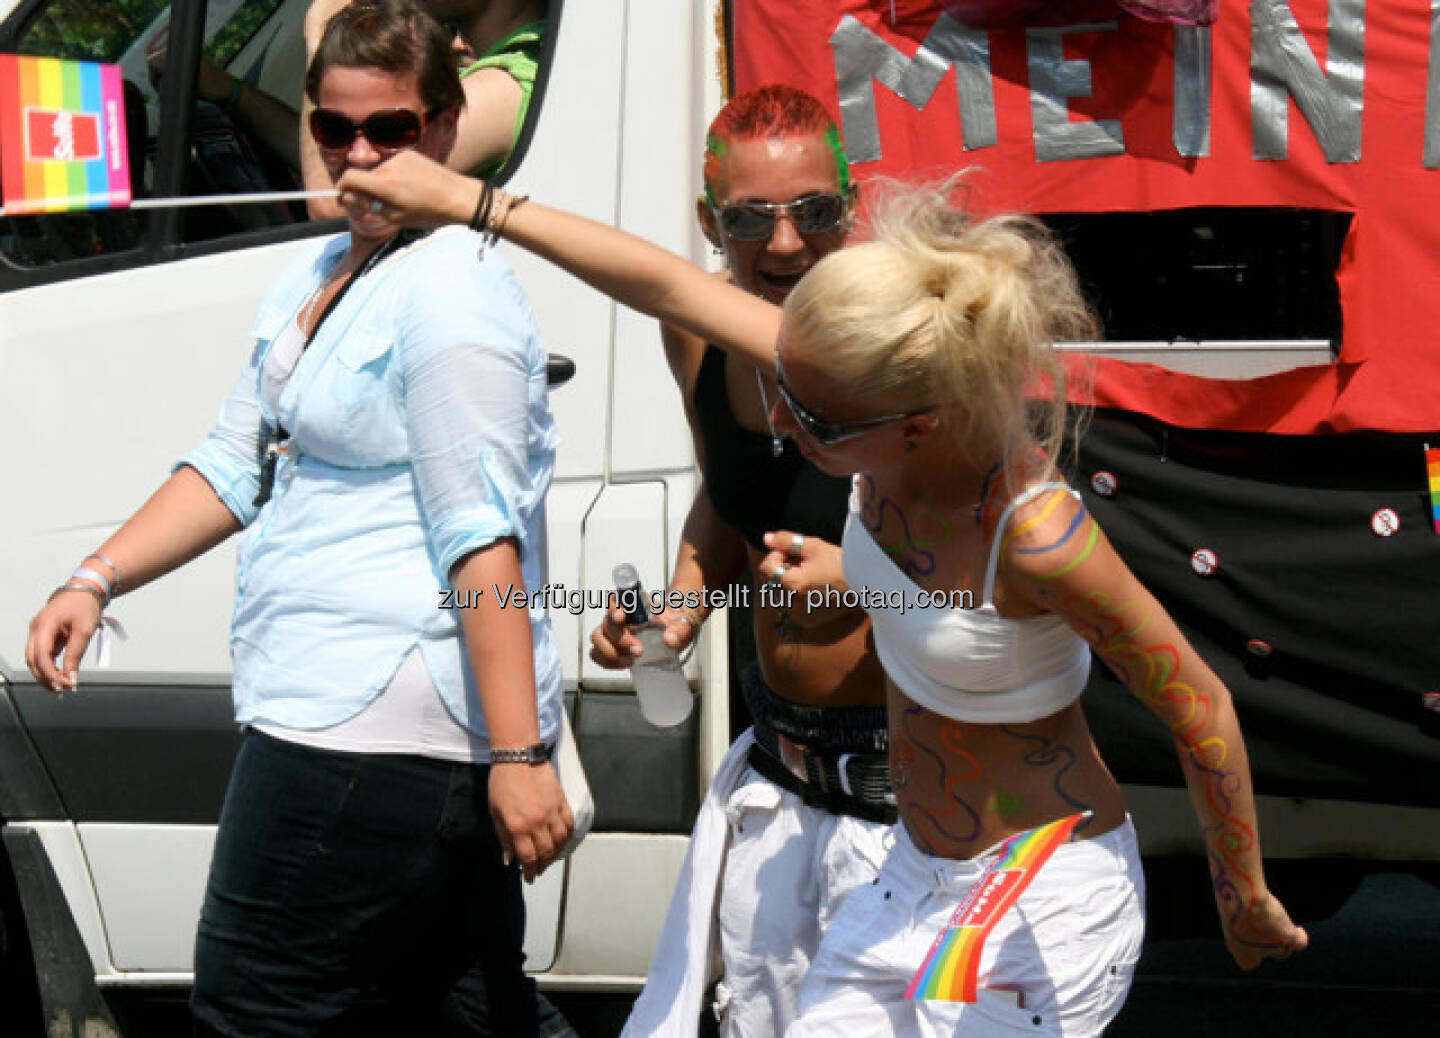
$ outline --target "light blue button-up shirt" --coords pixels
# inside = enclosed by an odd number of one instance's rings
[[[232,630],[233,684],[237,721],[306,729],[326,728],[358,714],[385,688],[405,656],[417,646],[451,714],[469,730],[484,737],[485,721],[465,653],[456,610],[439,608],[451,568],[466,554],[506,536],[517,538],[526,588],[545,585],[544,497],[551,480],[557,435],[547,401],[546,355],[527,302],[508,264],[492,249],[479,261],[480,237],[462,229],[447,229],[395,253],[353,283],[302,355],[271,412],[260,393],[260,374],[270,345],[344,255],[349,235],[317,244],[298,258],[267,291],[252,329],[257,345],[207,440],[179,463],[197,469],[243,525]],[[542,603],[529,606],[542,738],[551,741],[558,732],[563,681],[557,643]],[[269,503],[257,508],[262,419],[290,432]]]

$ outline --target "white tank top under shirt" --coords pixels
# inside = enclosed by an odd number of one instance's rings
[[[992,603],[1002,537],[1016,508],[1044,491],[1062,489],[1079,496],[1063,483],[1047,483],[1029,488],[1011,501],[998,522],[988,561],[981,605],[973,609],[916,606],[916,593],[923,590],[902,571],[870,534],[859,515],[858,489],[853,490],[842,542],[845,577],[850,586],[887,594],[881,601],[904,600],[908,608],[877,608],[869,611],[878,656],[889,678],[911,699],[928,710],[966,723],[1024,723],[1050,716],[1074,702],[1085,688],[1090,666],[1090,647],[1059,617],[1051,612],[1020,620],[1001,616]]]
[[[324,729],[306,730],[261,723],[253,728],[285,741],[322,749],[356,753],[388,753],[417,755],[454,762],[488,762],[488,746],[454,719],[443,702],[417,646],[406,655],[383,692],[354,717]],[[267,406],[274,414],[281,393],[305,349],[306,339],[295,322],[291,320],[272,343],[261,370],[260,391]]]

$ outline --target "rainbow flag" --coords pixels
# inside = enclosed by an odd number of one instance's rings
[[[1046,861],[1090,812],[1081,812],[1012,836],[1002,844],[995,861],[981,874],[934,941],[926,957],[905,991],[905,998],[969,1002],[976,1002],[980,960],[985,940],[1004,913],[1016,902]]]
[[[1440,536],[1440,447],[1430,447],[1427,443],[1426,448],[1426,458],[1429,498],[1431,508],[1433,528],[1436,534]]]
[[[131,198],[122,80],[120,66],[0,53],[0,192],[6,215],[129,206]]]

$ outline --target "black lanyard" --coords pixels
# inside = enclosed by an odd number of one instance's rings
[[[354,273],[344,281],[321,313],[305,339],[304,350],[313,342],[323,324],[355,283],[381,263],[385,258],[425,236],[430,232],[406,229],[398,233],[374,251]],[[259,440],[259,490],[252,503],[257,508],[263,506],[272,495],[279,458],[289,434],[280,424],[271,429],[262,416]],[[318,291],[323,291],[323,281]]]

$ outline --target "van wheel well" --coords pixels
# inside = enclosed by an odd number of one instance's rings
[[[43,1021],[33,958],[23,911],[8,856],[0,844],[0,1004],[3,1008],[5,1029],[15,1028],[17,1034],[42,1034]]]

